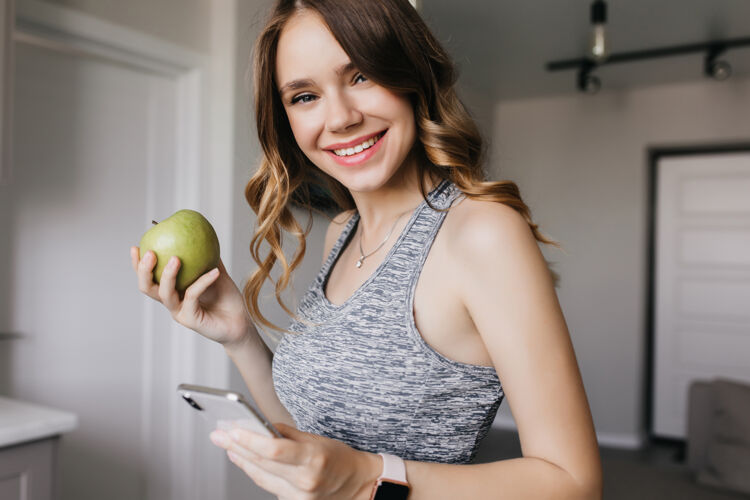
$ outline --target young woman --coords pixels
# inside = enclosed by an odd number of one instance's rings
[[[250,250],[259,267],[240,293],[221,264],[218,273],[206,273],[180,297],[174,286],[179,260],[173,257],[158,286],[151,281],[155,255],[130,249],[141,292],[163,303],[178,322],[222,344],[241,373],[260,409],[274,421],[286,438],[267,438],[244,430],[216,431],[210,436],[255,483],[281,498],[383,499],[494,498],[601,498],[602,477],[593,423],[571,341],[555,291],[556,275],[550,271],[536,242],[552,243],[539,233],[513,181],[485,182],[481,169],[482,144],[479,133],[455,93],[451,60],[407,0],[280,0],[256,44],[254,66],[256,120],[264,160],[246,188],[246,197],[259,222]],[[258,309],[259,290],[278,261],[282,272],[276,283],[277,300],[305,252],[306,234],[291,214],[290,202],[307,203],[314,185],[326,187],[342,211],[327,228],[323,266],[298,307],[274,355],[266,346],[254,325],[276,328]],[[484,464],[471,464],[503,398],[507,397],[518,427],[523,457]],[[289,265],[279,245],[283,229],[297,236],[301,246]],[[268,254],[260,255],[262,242],[268,244]]]

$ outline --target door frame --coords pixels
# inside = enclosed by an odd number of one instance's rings
[[[175,198],[172,202],[176,209],[189,207],[201,211],[211,220],[218,234],[224,262],[231,264],[234,137],[233,133],[236,37],[236,0],[211,1],[211,48],[209,54],[201,54],[158,38],[102,20],[73,9],[35,0],[25,0],[16,5],[15,25],[10,36],[15,44],[27,44],[66,54],[85,57],[171,79],[176,87],[176,109],[179,125],[176,131]],[[226,498],[227,461],[204,460],[212,446],[205,436],[201,440],[194,414],[183,410],[182,404],[176,396],[168,400],[172,422],[168,417],[155,422],[151,415],[151,400],[169,396],[152,394],[150,378],[157,376],[149,366],[158,361],[153,359],[157,318],[165,312],[155,307],[144,296],[144,371],[142,375],[141,460],[146,498],[154,496],[149,485],[158,480],[166,483],[170,500]],[[227,388],[229,383],[229,362],[223,350],[172,321],[168,348],[175,360],[167,369],[170,379]],[[148,465],[156,433],[167,437],[170,463],[155,471]],[[155,206],[155,189],[148,189],[146,211]],[[4,81],[12,81],[13,74],[7,73]]]
[[[12,127],[12,107],[13,101],[12,97],[13,91],[12,87],[13,77],[13,38],[15,19],[15,0],[0,0],[0,186],[10,184],[12,167],[11,161],[12,155],[11,147],[12,143],[11,131]]]
[[[656,232],[656,223],[658,183],[658,168],[660,160],[666,157],[691,156],[710,154],[720,154],[750,151],[750,142],[728,142],[685,145],[672,145],[652,146],[647,149],[648,166],[647,213],[647,249],[646,284],[646,322],[645,329],[646,352],[644,386],[644,394],[645,398],[643,420],[645,427],[647,444],[654,443],[685,444],[684,440],[669,438],[658,436],[654,433],[653,410],[655,366],[655,320]]]

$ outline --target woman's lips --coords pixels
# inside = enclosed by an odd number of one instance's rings
[[[326,153],[328,154],[338,163],[345,166],[356,166],[366,161],[374,155],[379,150],[387,136],[387,129],[375,144],[359,153],[356,153],[350,156],[338,156],[332,151],[326,149]]]

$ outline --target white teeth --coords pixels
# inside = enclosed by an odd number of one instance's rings
[[[334,153],[338,156],[350,156],[354,154],[359,153],[367,149],[376,143],[382,136],[382,134],[373,137],[359,145],[350,148],[338,149],[334,150]]]

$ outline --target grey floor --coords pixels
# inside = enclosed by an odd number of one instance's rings
[[[607,448],[600,448],[604,478],[604,500],[729,500],[750,499],[750,496],[717,490],[695,483],[690,472],[683,463],[681,446],[661,443],[642,450],[626,450]],[[522,456],[517,432],[493,429],[481,445],[475,462],[486,462]]]

